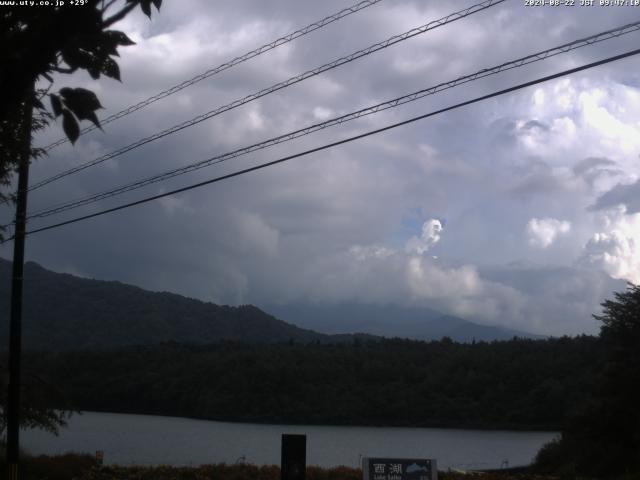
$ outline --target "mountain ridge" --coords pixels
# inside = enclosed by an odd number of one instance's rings
[[[53,272],[34,262],[27,262],[25,266],[23,340],[25,349],[58,351],[74,349],[88,349],[169,343],[203,344],[230,341],[250,343],[340,343],[360,340],[378,340],[381,336],[408,338],[419,340],[438,340],[444,336],[460,342],[506,340],[515,337],[536,338],[523,332],[481,325],[425,308],[415,309],[390,305],[382,306],[348,303],[319,308],[292,304],[288,310],[275,306],[262,308],[252,305],[230,306],[211,303],[169,292],[154,292],[121,282],[82,278],[71,274]],[[0,258],[0,310],[8,319],[10,294],[11,262]],[[6,349],[8,334],[8,322],[0,322],[0,351]]]
[[[200,344],[224,341],[244,341],[249,343],[310,342],[349,341],[348,335],[336,338],[287,324],[252,305],[236,306],[222,306],[167,292],[153,292],[120,282],[79,278],[70,274],[52,272],[34,262],[26,262],[24,272],[23,341],[26,349],[41,350],[56,350],[106,348],[133,345],[145,345],[172,342]],[[10,288],[11,262],[0,259],[0,310],[8,319]],[[0,323],[0,350],[7,345],[8,321]]]
[[[274,305],[260,305],[262,309],[287,322],[327,334],[335,334],[356,331],[378,336],[407,338],[426,341],[439,340],[445,336],[459,342],[509,340],[514,337],[530,339],[541,339],[546,337],[500,326],[479,324],[453,315],[449,315],[426,307],[407,307],[391,304],[381,305],[345,302],[331,305],[327,304],[306,305],[302,304]]]

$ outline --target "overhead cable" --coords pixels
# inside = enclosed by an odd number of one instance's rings
[[[153,176],[75,200],[64,202],[28,215],[28,219],[46,217],[112,197],[213,165],[304,136],[327,128],[345,123],[349,121],[415,101],[427,96],[492,75],[536,62],[586,46],[640,30],[640,21],[639,21],[581,39],[488,68],[402,96],[340,116],[293,131],[258,143],[208,158],[204,160],[181,167],[172,169]]]
[[[25,234],[32,234],[53,229],[129,208],[159,199],[215,183],[292,160],[307,155],[377,134],[424,119],[443,113],[519,90],[528,87],[575,73],[636,55],[640,53],[640,48],[631,51],[540,78],[523,83],[444,108],[364,133],[281,158],[228,174],[163,193],[147,197],[139,200],[114,207],[54,224],[30,230]],[[13,238],[8,238],[4,243]]]
[[[501,3],[506,0],[486,0],[462,10],[450,14],[442,18],[409,30],[401,34],[393,36],[385,40],[323,65],[295,76],[252,94],[215,109],[184,122],[120,148],[112,152],[59,173],[34,184],[29,190],[34,190],[55,181],[111,159],[144,145],[192,126],[255,100],[324,72],[335,68],[426,32],[469,16]]]
[[[171,87],[105,118],[99,120],[102,126],[141,109],[203,80],[285,44],[352,14],[378,3],[383,0],[364,0],[340,11],[268,43],[219,65],[177,85]],[[67,142],[68,138],[64,137],[43,148],[48,151]],[[80,135],[98,129],[94,124],[81,130]]]

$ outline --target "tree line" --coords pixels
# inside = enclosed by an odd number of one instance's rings
[[[25,359],[25,368],[38,374],[64,393],[50,406],[99,411],[180,416],[215,420],[315,424],[415,426],[536,429],[560,429],[573,408],[584,399],[602,357],[602,349],[598,338],[583,336],[575,338],[460,344],[447,339],[435,342],[422,342],[398,339],[337,345],[303,344],[254,345],[226,342],[204,346],[165,344],[157,346],[129,347],[112,350],[30,354]]]

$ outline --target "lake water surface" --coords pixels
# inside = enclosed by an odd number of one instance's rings
[[[279,465],[281,434],[286,433],[307,434],[307,464],[325,467],[344,466],[359,467],[361,456],[436,458],[440,469],[473,469],[500,468],[506,461],[510,467],[529,464],[541,446],[558,435],[552,432],[523,432],[450,429],[267,425],[218,422],[171,417],[85,412],[72,417],[67,428],[61,430],[59,437],[40,431],[22,431],[20,444],[32,454],[56,454],[72,451],[93,453],[98,450],[103,450],[105,463],[125,465],[172,465],[179,466],[218,463],[222,462],[232,464],[242,460],[257,465]]]

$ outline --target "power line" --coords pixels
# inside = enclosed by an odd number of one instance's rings
[[[192,78],[158,93],[138,103],[128,107],[99,121],[103,125],[110,123],[156,102],[205,79],[276,48],[352,14],[378,3],[383,0],[365,0],[310,24],[242,55],[208,70]],[[67,142],[68,138],[64,137],[43,148],[48,151]],[[97,129],[94,124],[81,130],[81,135]]]
[[[505,94],[551,80],[629,57],[640,53],[640,48],[628,52],[560,72],[523,83],[441,109],[361,134],[291,155],[272,161],[238,171],[167,192],[97,212],[54,224],[28,231],[26,234],[32,234],[49,230],[121,210],[187,191],[268,167],[317,152],[377,134],[430,117]],[[8,238],[4,243],[13,238]]]
[[[181,167],[169,170],[157,175],[72,201],[67,201],[29,215],[28,219],[46,217],[131,191],[190,172],[216,164],[275,145],[301,137],[332,126],[339,125],[358,118],[396,107],[451,88],[492,75],[539,61],[586,46],[640,30],[640,21],[629,24],[533,54],[467,75],[387,101],[318,123],[245,147]]]
[[[141,146],[194,125],[272,93],[355,60],[436,28],[461,19],[489,8],[505,1],[506,0],[486,0],[462,10],[450,14],[442,18],[392,37],[346,56],[278,83],[269,87],[198,116],[194,118],[142,139],[105,155],[62,172],[39,182],[30,187],[30,190],[34,190],[62,178],[121,155]]]

